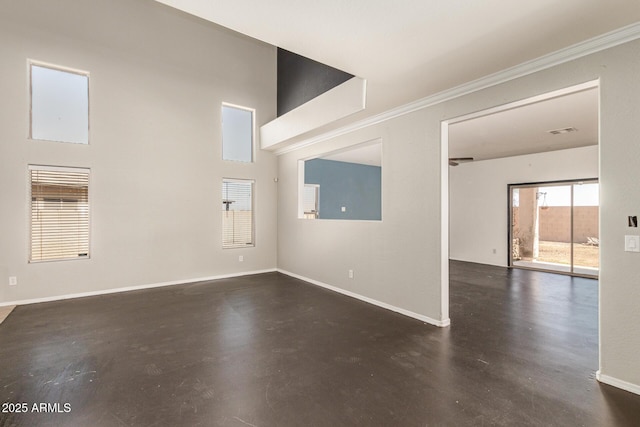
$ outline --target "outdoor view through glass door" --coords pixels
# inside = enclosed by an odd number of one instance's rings
[[[514,184],[509,186],[510,208],[510,266],[554,271],[589,276],[597,276],[599,269],[599,185],[597,179],[529,184]]]

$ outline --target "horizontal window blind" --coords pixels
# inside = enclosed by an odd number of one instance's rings
[[[222,232],[223,248],[235,248],[253,246],[253,181],[251,180],[236,180],[224,179],[222,185]]]
[[[31,239],[30,262],[42,261],[84,258],[89,257],[89,170],[85,169],[30,166],[31,194]]]

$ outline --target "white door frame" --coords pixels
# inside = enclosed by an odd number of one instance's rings
[[[449,152],[449,125],[460,122],[508,110],[574,93],[600,87],[599,79],[590,81],[554,91],[475,112],[455,117],[441,121],[441,196],[440,200],[441,204],[441,302],[441,318],[444,326],[450,325],[449,308],[449,166],[448,162]]]

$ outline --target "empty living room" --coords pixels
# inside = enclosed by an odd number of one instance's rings
[[[350,1],[319,2],[176,0],[14,0],[0,3],[0,253],[0,426],[636,426],[640,424],[640,235],[637,218],[640,214],[640,9],[636,0],[582,0],[522,2]]]

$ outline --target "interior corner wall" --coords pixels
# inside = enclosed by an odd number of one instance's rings
[[[635,40],[516,79],[326,140],[279,156],[278,223],[278,265],[280,269],[330,285],[340,289],[436,319],[443,316],[440,300],[447,295],[441,284],[441,255],[441,243],[447,239],[448,230],[441,231],[441,179],[446,179],[440,139],[440,122],[594,80],[600,81],[600,231],[601,256],[600,271],[600,378],[611,383],[629,384],[640,392],[640,366],[637,362],[640,346],[640,320],[639,300],[640,254],[624,252],[624,234],[638,234],[637,229],[627,229],[626,217],[640,213],[640,142],[640,102],[640,40]],[[383,147],[383,222],[302,220],[297,218],[297,161],[375,138],[381,138]],[[354,269],[354,279],[348,279],[347,269]]]
[[[450,230],[449,234],[450,246],[450,258],[456,260],[501,266],[508,266],[508,184],[592,178],[598,178],[598,146],[592,146],[542,153],[466,163],[449,169]]]
[[[432,141],[439,141],[439,127],[426,125],[438,123],[438,113],[421,110],[295,151],[279,156],[278,225],[278,268],[331,286],[438,322],[449,319],[442,319],[439,278],[440,259],[440,211],[438,203],[431,199],[439,194],[439,148],[432,145]],[[305,220],[297,218],[298,161],[378,138],[382,146],[382,221],[334,220]],[[348,270],[354,270],[354,277],[350,280]]]
[[[221,103],[226,102],[256,109],[257,127],[275,117],[276,59],[275,48],[149,0],[62,0],[51,2],[26,0],[3,3],[0,24],[0,185],[0,303],[46,298],[276,269],[276,185],[277,159],[273,154],[256,149],[255,164],[221,161]],[[91,234],[90,259],[29,264],[29,189],[27,169],[29,164],[90,168]],[[90,72],[90,145],[84,145],[30,140],[28,58]],[[222,178],[255,179],[256,247],[222,251]],[[18,286],[8,286],[8,276],[17,276]]]

